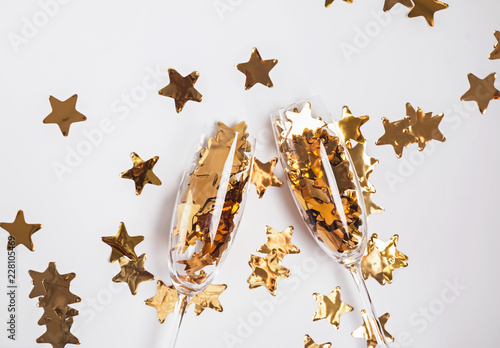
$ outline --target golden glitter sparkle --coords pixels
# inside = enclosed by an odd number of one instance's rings
[[[120,174],[121,178],[131,179],[135,182],[136,195],[140,195],[143,189],[146,184],[160,185],[162,184],[159,178],[154,174],[153,169],[159,158],[160,157],[156,156],[144,162],[135,152],[132,152],[131,155],[133,166],[132,168]]]
[[[249,61],[245,63],[240,63],[235,66],[241,72],[246,75],[245,90],[248,90],[252,87],[257,83],[260,83],[270,88],[274,86],[269,76],[269,73],[279,61],[277,59],[263,60],[257,48],[253,48],[251,56]]]
[[[43,121],[44,124],[57,124],[62,132],[63,136],[68,136],[71,124],[77,122],[81,122],[87,120],[86,116],[85,116],[76,110],[77,95],[76,94],[64,101],[61,101],[56,98],[52,96],[49,97],[49,101],[52,107],[52,111]]]
[[[101,237],[102,241],[110,246],[112,250],[110,258],[110,262],[112,263],[118,260],[123,256],[125,256],[134,261],[138,261],[137,255],[134,250],[136,245],[137,245],[144,240],[144,236],[129,236],[126,229],[125,224],[121,221],[118,232],[115,236]]]
[[[318,308],[313,318],[313,321],[321,320],[322,319],[326,319],[337,329],[339,329],[341,315],[352,311],[353,307],[341,301],[341,291],[340,287],[336,287],[328,296],[315,293],[313,295],[318,305]]]
[[[180,113],[184,107],[187,101],[191,101],[202,102],[202,95],[196,90],[194,86],[197,81],[199,77],[199,73],[196,71],[192,72],[191,74],[184,77],[179,74],[175,69],[170,68],[168,71],[170,80],[169,84],[158,92],[160,95],[173,98],[175,101],[176,112]]]
[[[483,115],[486,111],[490,101],[496,99],[500,99],[500,91],[496,89],[494,85],[496,78],[496,73],[489,74],[486,78],[482,79],[479,78],[473,74],[469,72],[468,79],[470,84],[470,88],[461,98],[462,101],[476,101],[479,107],[480,111]]]
[[[13,223],[9,223],[5,222],[0,223],[0,227],[7,231],[13,238],[13,244],[9,243],[7,245],[7,250],[11,250],[17,246],[21,244],[27,247],[29,250],[34,251],[34,246],[32,240],[32,235],[43,227],[41,224],[30,224],[26,223],[23,210],[19,210]]]
[[[283,187],[283,182],[279,178],[274,175],[274,171],[278,160],[276,157],[265,163],[261,162],[259,159],[255,158],[254,162],[252,175],[250,181],[250,182],[256,186],[258,197],[262,198],[268,187],[274,186],[275,187]]]

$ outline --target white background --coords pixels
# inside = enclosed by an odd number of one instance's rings
[[[231,125],[245,119],[252,134],[258,138],[258,157],[265,162],[276,155],[270,132],[269,112],[314,94],[321,94],[333,116],[339,120],[342,106],[348,104],[355,116],[370,115],[371,119],[362,129],[368,141],[368,154],[381,160],[370,180],[378,190],[373,199],[387,210],[370,218],[369,230],[387,240],[396,233],[400,235],[399,249],[410,257],[410,267],[395,272],[393,284],[382,287],[372,279],[367,282],[379,314],[392,313],[386,328],[400,341],[395,347],[447,347],[490,346],[497,340],[498,284],[494,266],[499,238],[495,226],[500,189],[498,183],[498,145],[500,101],[492,101],[486,115],[481,115],[473,102],[462,103],[459,97],[468,90],[467,72],[482,78],[500,69],[500,62],[487,59],[495,42],[500,2],[491,0],[450,0],[450,8],[436,14],[436,26],[432,29],[423,18],[407,19],[407,10],[398,4],[389,15],[382,14],[383,0],[345,2],[338,0],[326,10],[323,0],[233,1],[230,10],[218,15],[212,0],[176,1],[70,1],[48,11],[37,1],[0,2],[0,156],[0,221],[13,221],[19,208],[24,210],[28,223],[42,223],[44,228],[33,236],[36,252],[18,247],[18,341],[8,341],[4,323],[0,325],[0,347],[34,347],[44,328],[35,324],[43,312],[28,295],[32,288],[28,269],[42,271],[54,260],[61,273],[77,272],[70,290],[82,298],[73,331],[85,347],[162,347],[163,326],[158,323],[155,310],[142,302],[156,293],[156,281],[141,284],[138,295],[132,297],[126,284],[112,284],[111,278],[120,269],[107,261],[111,249],[99,240],[101,236],[114,235],[123,220],[130,234],[147,237],[135,250],[147,254],[146,268],[167,283],[166,244],[177,186],[201,126],[221,120]],[[206,311],[196,318],[191,307],[183,324],[177,347],[302,347],[304,334],[310,334],[317,343],[333,342],[333,347],[366,347],[364,340],[351,338],[350,333],[361,324],[360,303],[348,273],[333,262],[320,257],[286,189],[270,188],[260,201],[252,188],[244,217],[231,253],[214,282],[229,285],[220,298],[225,312]],[[269,306],[271,297],[265,288],[248,290],[249,255],[265,242],[265,224],[279,230],[295,225],[294,241],[302,253],[285,257],[284,265],[291,269],[292,278],[278,283],[279,303]],[[399,161],[391,147],[373,145],[383,133],[381,117],[397,120],[404,116],[406,102],[445,116],[440,128],[447,138],[445,143],[434,142],[421,154],[413,144]],[[173,101],[156,93],[169,82],[165,71],[172,66],[185,76],[195,70],[201,73],[196,87],[203,95],[203,103],[189,102],[180,115],[176,114]],[[245,92],[243,75],[234,68],[235,63],[247,61],[254,45],[266,59],[280,60],[271,73],[274,89],[258,85]],[[338,332],[326,321],[310,321],[317,307],[312,295],[316,292],[326,294],[341,285],[343,300],[357,309],[343,316]],[[41,123],[50,112],[49,95],[64,100],[76,93],[78,97],[77,109],[89,118],[86,122],[73,124],[66,139],[56,126]],[[164,185],[148,187],[136,198],[132,181],[119,178],[119,173],[132,167],[129,155],[134,150],[145,160],[159,155],[160,159],[154,170]],[[6,282],[6,232],[0,232],[0,286]],[[7,321],[7,297],[0,287],[0,323]],[[107,118],[112,130],[98,139],[99,123]],[[85,132],[92,132],[98,141],[87,146]],[[58,176],[53,167],[65,165],[69,171]],[[347,44],[359,50],[351,55],[342,53]],[[460,286],[455,294],[446,289],[456,281]],[[67,158],[74,151],[84,152],[79,158]],[[16,45],[10,42],[15,35],[24,39]],[[30,33],[27,22],[38,25]],[[163,75],[150,74],[158,69]],[[122,101],[128,95],[129,106]]]

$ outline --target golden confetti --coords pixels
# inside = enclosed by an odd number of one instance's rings
[[[396,268],[408,267],[408,257],[397,250],[397,244],[400,237],[396,234],[387,242],[383,242],[379,240],[377,234],[373,234],[367,244],[367,253],[361,260],[361,267],[364,279],[375,278],[382,286],[386,282],[390,284],[393,279],[393,273]]]
[[[399,3],[409,8],[413,8],[413,4],[411,0],[385,0],[384,8],[384,12],[387,12],[392,9],[392,7]]]
[[[500,59],[500,31],[496,31],[495,30],[494,35],[498,42],[496,43],[494,47],[494,51],[490,54],[489,59],[493,60],[498,59]]]
[[[419,108],[418,108],[413,119],[410,115],[410,132],[418,141],[419,150],[422,151],[426,146],[429,141],[434,140],[443,142],[447,140],[439,130],[439,125],[444,115],[440,114],[433,117],[432,113],[425,113]]]
[[[332,344],[330,342],[322,344],[316,344],[312,338],[308,335],[306,334],[304,338],[304,348],[330,348]]]
[[[202,95],[193,87],[199,78],[199,74],[196,70],[186,77],[181,76],[175,69],[170,68],[168,70],[170,81],[168,85],[159,91],[160,95],[173,98],[175,101],[176,112],[179,113],[181,112],[188,100],[199,102],[203,101],[202,100]]]
[[[290,138],[294,135],[297,136],[302,136],[306,130],[315,130],[321,128],[326,125],[320,118],[317,119],[312,116],[312,107],[311,103],[306,103],[301,111],[296,110],[292,111],[286,111],[286,117],[289,122],[287,122],[287,127],[290,131],[285,138]]]
[[[60,317],[55,311],[55,310],[49,307],[50,308],[45,308],[46,325],[47,331],[40,337],[35,341],[38,343],[46,343],[51,344],[53,348],[64,348],[68,344],[75,344],[79,346],[80,342],[70,331],[71,327],[73,323],[73,317]]]
[[[257,48],[253,48],[253,50],[249,61],[245,63],[240,63],[235,66],[241,72],[246,75],[245,90],[248,90],[252,87],[257,83],[260,83],[270,88],[274,86],[269,76],[269,73],[279,61],[277,59],[263,60],[258,52]]]
[[[112,278],[113,282],[126,282],[128,285],[132,294],[136,296],[138,288],[141,282],[154,280],[154,276],[150,273],[144,269],[146,258],[146,254],[142,254],[142,255],[138,257],[138,261],[129,260],[125,257],[120,258],[119,261],[121,268],[121,272]]]
[[[434,16],[435,12],[448,8],[448,4],[435,0],[413,0],[415,5],[412,9],[408,14],[408,17],[413,18],[419,16],[423,16],[427,21],[430,26],[434,26]]]
[[[210,284],[204,291],[198,294],[193,297],[188,305],[195,304],[195,313],[198,317],[206,308],[209,308],[221,312],[223,311],[222,305],[220,304],[219,299],[220,294],[226,290],[227,285],[223,284],[218,285]]]
[[[272,250],[276,250],[276,254],[280,260],[283,260],[284,256],[288,254],[297,254],[301,251],[294,245],[291,242],[292,235],[294,230],[293,226],[288,226],[283,232],[279,232],[268,226],[266,226],[266,233],[268,241],[258,249],[258,252],[269,254]]]
[[[44,272],[37,272],[30,269],[29,273],[32,279],[33,286],[34,286],[29,296],[31,298],[42,296],[46,294],[45,289],[43,285],[43,280],[46,280],[50,281],[57,277],[61,277],[70,281],[75,278],[76,274],[72,273],[61,275],[57,272],[56,265],[54,262],[50,262],[47,268]]]
[[[367,348],[377,348],[377,343],[375,335],[373,329],[370,324],[368,317],[365,310],[361,310],[362,317],[364,322],[362,326],[353,331],[351,335],[356,338],[364,338],[367,342]],[[385,326],[391,314],[387,313],[379,317],[379,321],[381,325],[383,332],[384,337],[389,341],[392,342],[394,341],[394,338],[386,331]]]
[[[340,287],[335,287],[337,288],[327,296],[316,293],[313,294],[318,305],[318,308],[313,318],[313,321],[324,319],[328,319],[329,322],[338,329],[340,324],[340,315],[353,311],[353,307],[341,301],[341,291]]]
[[[418,140],[409,131],[410,124],[410,117],[406,117],[401,120],[393,122],[391,122],[386,118],[382,118],[382,122],[385,130],[385,134],[377,140],[376,145],[392,145],[395,151],[398,158],[402,158],[403,149],[411,144],[416,142]]]
[[[176,289],[172,286],[167,286],[160,280],[158,280],[157,285],[157,294],[149,299],[145,300],[145,304],[149,306],[154,307],[157,311],[158,319],[160,323],[163,323],[168,315],[169,314],[175,312],[175,307],[178,297],[178,293]]]
[[[328,8],[334,1],[335,0],[325,0],[325,7]],[[343,0],[346,2],[352,4],[353,2],[353,0]]]
[[[461,98],[462,101],[476,101],[479,107],[480,111],[483,115],[486,111],[490,101],[496,99],[500,99],[500,91],[496,89],[494,85],[496,77],[496,73],[492,73],[485,78],[481,79],[477,77],[473,74],[469,72],[468,77],[470,85],[470,88]]]
[[[373,186],[368,180],[373,171],[375,166],[379,161],[376,159],[368,156],[365,151],[366,149],[366,144],[362,143],[358,143],[356,146],[348,150],[350,155],[358,177],[360,185],[363,191],[373,193],[375,192],[375,188]]]
[[[0,223],[0,227],[7,231],[13,237],[7,245],[7,250],[11,250],[17,246],[21,244],[27,247],[29,250],[34,251],[34,246],[32,240],[32,235],[43,227],[41,224],[27,224],[25,220],[24,213],[22,210],[19,210],[13,223],[5,223],[7,222]]]
[[[110,246],[112,250],[110,258],[110,262],[112,263],[118,260],[123,256],[125,256],[134,261],[138,261],[137,255],[134,250],[135,246],[144,240],[144,236],[136,236],[132,237],[128,235],[126,228],[123,222],[121,222],[119,228],[118,232],[115,236],[101,237],[102,241]]]
[[[42,280],[42,283],[45,290],[45,296],[39,298],[39,307],[44,307],[49,306],[57,310],[63,310],[69,304],[81,302],[81,298],[77,296],[69,291],[70,282],[75,278],[71,276],[65,279],[64,276],[58,275],[51,280],[45,279]]]
[[[282,266],[276,250],[274,249],[264,258],[254,255],[250,255],[251,260],[248,262],[253,271],[248,280],[249,288],[252,289],[261,286],[265,286],[274,297],[276,294],[278,280],[289,277],[290,270]]]
[[[278,161],[276,157],[266,163],[263,163],[255,157],[254,161],[253,170],[251,177],[250,182],[256,186],[257,191],[259,198],[262,198],[264,194],[268,187],[272,186],[277,187],[283,187],[283,182],[279,178],[274,175],[274,170]]]
[[[160,185],[162,184],[159,178],[154,174],[153,169],[159,158],[160,157],[156,156],[144,162],[135,152],[131,152],[131,156],[134,167],[120,174],[121,178],[132,179],[135,183],[136,195],[140,195],[143,189],[146,184]]]
[[[347,148],[352,148],[351,139],[359,143],[364,143],[365,139],[362,134],[360,128],[365,123],[369,120],[369,116],[354,117],[348,106],[344,106],[343,111],[343,116],[341,120],[337,122],[339,128],[344,137]]]
[[[52,124],[54,123],[58,125],[63,135],[64,136],[68,136],[70,127],[72,123],[79,122],[87,120],[86,116],[85,116],[76,110],[77,95],[76,94],[69,98],[65,101],[61,101],[54,97],[50,95],[49,99],[52,109],[52,111],[43,121],[44,124]]]
[[[363,191],[363,195],[365,206],[366,215],[369,216],[374,213],[380,213],[384,211],[384,209],[372,201],[372,197],[373,193],[371,192]]]

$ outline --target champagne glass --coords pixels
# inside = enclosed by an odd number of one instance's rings
[[[270,115],[280,158],[294,200],[311,234],[322,249],[333,259],[348,268],[357,286],[371,326],[377,341],[377,347],[389,347],[375,312],[361,272],[360,261],[365,251],[367,240],[367,221],[362,192],[354,166],[341,136],[334,123],[326,124],[321,117],[331,117],[318,97],[313,97],[277,111]]]
[[[235,236],[243,212],[253,165],[255,139],[251,138],[246,131],[247,125],[243,122],[230,129],[219,121],[218,127],[203,133],[198,144],[191,162],[183,175],[177,196],[172,222],[168,263],[172,282],[178,293],[178,298],[175,308],[173,321],[168,338],[169,342],[168,347],[174,348],[184,313],[192,297],[202,292],[210,284],[228,253]]]

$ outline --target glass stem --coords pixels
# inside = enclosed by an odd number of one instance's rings
[[[174,316],[169,328],[168,332],[167,341],[167,348],[173,348],[175,347],[180,328],[181,323],[188,304],[191,299],[191,297],[184,294],[179,293],[177,302],[176,303],[174,312],[171,314]]]
[[[371,328],[366,328],[371,331],[376,338],[377,344],[376,348],[380,348],[385,347],[389,348],[388,344],[383,333],[382,327],[375,312],[369,293],[366,287],[359,262],[352,264],[347,266],[357,286]]]

